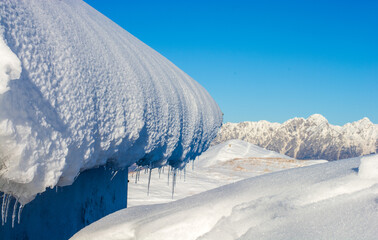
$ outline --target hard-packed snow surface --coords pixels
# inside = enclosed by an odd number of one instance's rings
[[[80,0],[1,0],[0,6],[0,191],[15,197],[23,204],[33,199],[36,194],[45,191],[46,187],[71,184],[80,171],[108,163],[120,168],[126,167],[136,162],[140,165],[155,167],[168,164],[176,168],[180,168],[207,148],[210,142],[215,136],[222,121],[222,115],[218,106],[205,89],[169,61],[92,8]]]
[[[133,207],[122,210],[108,216],[90,225],[74,235],[73,240],[96,239],[136,239],[140,240],[153,239],[179,239],[183,240],[196,239],[216,240],[243,239],[349,239],[375,240],[378,235],[378,179],[362,178],[359,173],[360,158],[354,158],[281,171],[250,178],[170,203]],[[378,159],[377,154],[368,159],[376,163]],[[372,170],[371,174],[378,175],[377,170]]]
[[[356,157],[378,152],[378,125],[373,123],[367,118],[340,126],[330,124],[325,117],[319,114],[315,114],[306,119],[302,118],[294,118],[287,121],[282,124],[278,123],[272,123],[265,121],[233,123],[227,123],[223,125],[220,132],[217,136],[213,143],[214,145],[231,139],[240,139],[257,145],[264,148],[284,154],[297,159],[318,159],[335,160]]]
[[[152,170],[150,181],[149,180],[149,173],[148,169],[138,174],[134,171],[129,173],[128,200],[128,207],[143,205],[169,202],[203,192],[221,186],[254,176],[282,170],[290,168],[302,167],[324,162],[324,160],[298,160],[267,150],[261,148],[250,143],[239,140],[230,140],[215,146],[211,147],[205,152],[194,162],[194,166],[190,164],[180,172],[176,172],[175,186],[173,179],[174,174],[168,167]],[[172,190],[175,191],[172,198]],[[147,186],[150,182],[150,187]]]

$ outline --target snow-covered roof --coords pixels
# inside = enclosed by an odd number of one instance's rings
[[[82,1],[78,0],[59,1],[55,0],[44,1],[36,0],[21,1],[3,0],[0,5],[0,191],[13,195],[23,203],[30,201],[36,194],[44,191],[46,187],[71,184],[80,171],[109,163],[122,168],[137,162],[142,165],[160,166],[167,163],[175,167],[180,167],[207,149],[222,122],[222,114],[218,106],[205,89],[165,58]]]

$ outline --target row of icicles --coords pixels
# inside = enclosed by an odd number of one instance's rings
[[[169,166],[158,167],[159,178],[160,180],[161,174],[165,174],[165,168],[167,167],[168,168],[167,173],[167,184],[169,187],[170,183],[170,178],[172,175],[172,181],[171,179],[172,185],[172,198],[173,200],[176,185],[176,181],[178,173],[180,174],[180,180],[182,176],[182,172],[184,175],[184,181],[186,181],[186,166],[182,169],[175,168],[168,165]],[[148,174],[148,176],[147,195],[149,195],[150,191],[151,176],[153,168],[152,169],[151,165],[147,167],[139,166],[135,169],[133,174],[132,173],[132,178],[134,178],[134,174],[135,172],[135,184],[136,182],[137,184],[140,179],[140,174],[142,170],[146,174]],[[190,160],[192,161],[192,170],[194,170],[194,160]]]
[[[18,225],[20,222],[22,209],[24,208],[23,204],[19,203],[17,199],[16,199],[10,194],[3,193],[2,197],[1,195],[2,200],[1,213],[1,218],[2,226],[4,226],[6,222],[7,224],[9,208],[11,204],[12,199],[14,199],[12,217],[12,228],[14,228],[15,218],[16,220],[16,213],[17,215],[17,219]],[[17,210],[18,208],[18,212],[17,214]]]
[[[21,215],[24,205],[22,204],[15,198],[10,194],[3,193],[3,194],[0,198],[2,198],[1,215],[1,220],[3,227],[7,222],[8,218],[8,214],[12,199],[14,199],[12,217],[12,228],[14,228],[15,221],[17,216],[17,223],[20,224]],[[167,165],[168,170],[167,171],[168,180],[167,178],[167,184],[169,187],[170,181],[170,176],[172,176],[172,198],[173,200],[176,183],[176,179],[179,171],[181,179],[182,173],[184,173],[184,182],[186,179],[186,166],[182,169],[175,168]],[[151,166],[145,167],[138,166],[135,170],[135,183],[139,183],[138,182],[140,178],[140,173],[143,169],[146,175],[148,172],[148,180],[147,195],[149,195],[150,189],[151,178],[152,168]],[[166,167],[159,167],[158,169],[159,175],[159,179],[162,173],[164,174]],[[118,171],[114,171],[112,175],[112,180]],[[194,160],[192,160],[192,168],[194,171]],[[134,175],[132,173],[132,178]]]

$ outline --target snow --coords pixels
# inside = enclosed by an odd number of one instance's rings
[[[0,4],[0,51],[1,55],[0,68],[0,191],[13,196],[22,204],[26,204],[34,198],[36,194],[43,192],[49,187],[70,185],[81,171],[108,163],[117,168],[125,168],[137,162],[138,165],[156,167],[168,164],[178,169],[207,149],[222,122],[222,114],[218,106],[205,89],[161,55],[147,46],[85,3],[79,0],[50,1],[30,0],[26,1],[2,0]]]
[[[365,156],[361,158],[361,163],[359,167],[358,175],[362,178],[367,179],[378,179],[378,155],[368,155],[370,156]]]
[[[375,239],[378,235],[378,179],[366,179],[359,176],[358,169],[360,162],[360,158],[353,158],[280,171],[250,178],[173,202],[162,204],[137,206],[118,211],[88,226],[73,236],[71,240],[98,239],[167,239],[208,239],[337,239]],[[371,158],[377,159],[377,155]],[[373,170],[376,176],[377,171]]]
[[[233,139],[235,140],[230,140],[219,144],[214,146],[210,149],[201,155],[201,160],[198,164],[201,166],[209,166],[214,164],[217,162],[224,162],[231,159],[240,158],[275,158],[290,159],[290,157],[271,151],[262,148],[250,143],[237,139]]]
[[[10,89],[8,87],[8,83],[10,80],[14,80],[20,78],[21,70],[21,65],[20,61],[17,57],[9,48],[4,41],[3,36],[2,38],[2,33],[0,30],[0,57],[1,55],[0,62],[0,95],[5,93],[5,92]]]
[[[172,197],[172,172],[170,175],[168,185],[168,168],[157,170],[153,170],[151,174],[151,183],[148,196],[149,173],[143,170],[136,182],[136,173],[134,169],[129,174],[128,207],[169,202],[196,194],[247,178],[285,169],[307,166],[327,161],[321,160],[297,160],[256,146],[250,143],[239,140],[230,140],[215,146],[211,147],[199,157],[194,163],[194,170],[190,163],[186,169],[178,173],[173,198]]]

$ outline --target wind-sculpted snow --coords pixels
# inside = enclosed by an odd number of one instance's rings
[[[377,239],[378,233],[378,178],[366,178],[366,175],[378,176],[377,167],[369,170],[361,175],[360,170],[365,171],[363,165],[366,160],[372,165],[377,166],[378,155],[373,155],[366,159],[355,158],[329,162],[300,168],[285,170],[250,178],[207,191],[196,195],[165,204],[146,205],[127,208],[111,214],[88,226],[74,235],[71,240],[103,240],[129,239],[148,240],[154,239],[175,240],[212,240],[257,239],[261,240],[282,239],[325,239],[342,240],[346,239],[373,240]]]
[[[299,118],[290,119],[282,124],[278,123],[271,123],[266,121],[233,123],[227,123],[223,125],[219,133],[213,143],[214,145],[231,139],[240,139],[257,145],[266,149],[278,152],[297,159],[318,159],[335,160],[355,157],[378,152],[378,125],[371,122],[368,118],[364,118],[358,121],[341,126],[331,125],[322,115],[316,114],[311,116],[307,119]]]
[[[82,1],[76,0],[59,1],[55,0],[1,0],[0,5],[0,149],[0,191],[15,196],[23,205],[34,198],[36,194],[45,191],[46,187],[71,184],[80,171],[109,163],[114,167],[123,168],[135,163],[155,167],[167,164],[179,168],[208,148],[222,122],[222,115],[218,106],[204,88],[166,59]],[[19,70],[18,61],[22,64]]]

